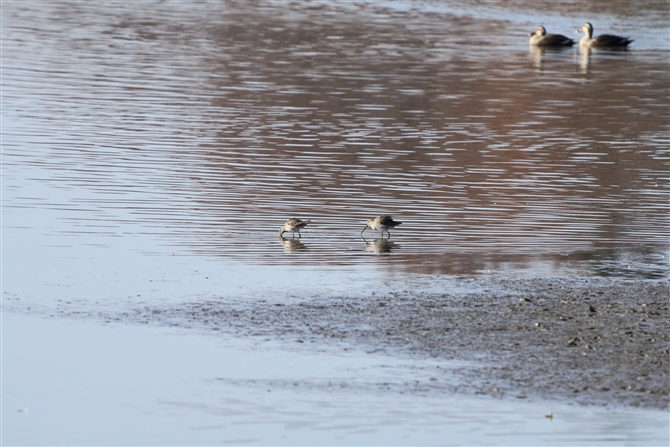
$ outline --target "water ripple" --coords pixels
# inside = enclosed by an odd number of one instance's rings
[[[632,51],[615,54],[591,54],[586,71],[573,51],[529,58],[526,40],[509,38],[501,48],[460,40],[477,28],[448,14],[418,14],[396,10],[390,16],[373,8],[334,5],[330,15],[321,10],[300,11],[295,5],[235,6],[213,14],[208,1],[191,10],[156,3],[152,21],[143,20],[144,10],[111,1],[103,6],[51,4],[42,12],[33,3],[5,5],[3,90],[5,114],[4,156],[6,179],[5,207],[9,210],[36,207],[57,212],[63,224],[52,229],[55,234],[97,233],[102,239],[132,233],[149,234],[189,255],[225,257],[249,263],[346,264],[370,262],[371,256],[393,255],[394,263],[412,270],[435,264],[458,270],[450,258],[501,259],[531,264],[538,258],[570,263],[584,254],[603,259],[641,257],[656,276],[668,263],[650,254],[668,251],[668,151],[667,60]],[[387,212],[403,222],[389,241],[359,237],[366,218]],[[279,240],[278,229],[288,217],[313,218],[300,240]],[[19,25],[22,14],[34,14],[45,26],[31,29]],[[511,36],[514,24],[500,20],[499,32]],[[21,182],[42,185],[32,193],[22,193]],[[371,19],[364,32],[357,24],[368,14]],[[553,64],[550,70],[536,71],[537,62]],[[444,32],[444,21],[452,21],[452,34]]]

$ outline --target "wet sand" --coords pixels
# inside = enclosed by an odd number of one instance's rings
[[[259,336],[302,343],[338,343],[365,350],[422,359],[432,358],[459,361],[454,369],[425,383],[408,384],[404,392],[448,392],[489,395],[505,399],[555,399],[583,404],[667,408],[669,401],[669,382],[668,377],[670,330],[668,281],[625,281],[596,278],[560,279],[480,279],[451,282],[442,293],[403,292],[334,298],[305,297],[292,302],[260,301],[194,302],[169,308],[143,308],[129,314],[103,316],[108,318],[214,330],[246,336]]]

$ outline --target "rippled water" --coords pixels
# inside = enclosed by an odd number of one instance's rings
[[[119,314],[146,304],[178,306],[189,300],[271,300],[408,291],[419,293],[467,288],[475,275],[668,277],[670,134],[669,13],[666,1],[473,1],[219,0],[73,1],[27,0],[1,3],[2,37],[2,312],[21,311],[50,319],[5,315],[2,349],[12,356],[2,369],[11,382],[3,391],[3,440],[10,443],[161,443],[276,443],[278,438],[305,444],[332,434],[348,444],[439,443],[448,437],[468,443],[543,444],[547,438],[609,446],[614,438],[641,445],[664,437],[660,411],[590,414],[591,409],[552,406],[557,417],[547,420],[544,405],[485,400],[469,404],[443,397],[364,392],[316,394],[306,400],[302,391],[221,386],[219,377],[255,376],[293,381],[305,376],[323,378],[344,370],[346,379],[386,382],[390,370],[370,363],[369,353],[314,355],[330,345],[308,346],[297,356],[283,346],[264,352],[254,340],[234,340],[229,333],[207,341],[185,321],[178,331],[134,327],[128,322],[72,328],[67,316],[96,315],[104,306]],[[551,32],[569,35],[588,19],[599,33],[619,33],[636,39],[629,51],[532,51],[526,34],[542,23]],[[403,222],[388,241],[363,228],[367,219],[384,212]],[[279,239],[279,227],[291,216],[312,220],[300,239]],[[394,380],[412,384],[427,361],[412,357]]]
[[[3,141],[5,226],[36,226],[43,235],[93,238],[91,244],[111,247],[119,237],[151,238],[176,254],[228,260],[253,265],[351,265],[382,261],[373,255],[392,255],[386,267],[402,271],[471,274],[483,271],[545,273],[548,264],[553,273],[644,277],[667,277],[669,132],[667,9],[659,2],[641,2],[637,16],[628,10],[589,15],[598,32],[615,32],[636,38],[629,51],[530,51],[525,34],[541,21],[552,32],[570,33],[586,19],[573,12],[578,3],[540,4],[546,13],[490,2],[465,6],[438,1],[421,3],[389,2],[153,2],[133,3],[108,1],[97,4],[78,2],[16,2],[3,4]],[[386,242],[369,230],[360,237],[366,219],[385,212],[403,222]],[[278,239],[278,229],[290,216],[313,220],[299,241]],[[18,216],[44,217],[25,210],[45,212],[54,223],[41,227]]]

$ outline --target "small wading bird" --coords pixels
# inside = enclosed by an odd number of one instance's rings
[[[383,238],[384,231],[386,231],[389,239],[391,235],[388,230],[397,226],[403,222],[398,222],[393,220],[391,216],[387,215],[381,215],[375,218],[367,220],[366,226],[361,233],[361,236],[368,227],[372,229],[380,232]]]
[[[291,232],[294,234],[291,236],[295,237],[295,233],[297,233],[299,238],[301,237],[300,232],[305,226],[311,222],[311,220],[303,221],[297,218],[292,218],[287,220],[284,225],[279,229],[280,234],[281,238],[284,232]]]
[[[627,47],[634,40],[627,37],[605,34],[593,38],[593,28],[592,24],[587,22],[582,25],[581,28],[576,31],[577,33],[584,32],[585,35],[579,41],[581,47],[589,48],[594,47]]]
[[[551,47],[565,47],[574,45],[576,42],[572,39],[560,34],[547,34],[544,26],[538,26],[533,33],[529,33],[530,39],[530,45],[534,46]]]

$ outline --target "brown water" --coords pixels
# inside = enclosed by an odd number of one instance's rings
[[[392,254],[394,270],[467,274],[485,271],[544,271],[537,263],[548,263],[552,271],[584,274],[656,277],[667,276],[668,222],[668,47],[662,31],[642,28],[660,17],[651,15],[633,26],[619,16],[603,16],[601,31],[626,33],[637,39],[629,51],[529,51],[525,34],[538,21],[531,15],[487,3],[466,9],[438,1],[409,9],[401,2],[355,4],[289,3],[162,4],[19,2],[3,6],[6,208],[25,207],[66,211],[66,227],[51,230],[70,233],[74,224],[100,236],[99,243],[130,232],[156,236],[182,254],[232,259],[250,264],[352,264],[369,262],[368,253]],[[389,241],[360,240],[365,219],[386,212],[403,222]],[[278,240],[277,231],[287,217],[313,219],[300,242]],[[38,169],[39,194],[13,193],[21,184],[14,170]],[[553,11],[545,23],[550,31],[569,33],[582,19],[567,19],[564,11]],[[654,12],[656,1],[643,10]]]

